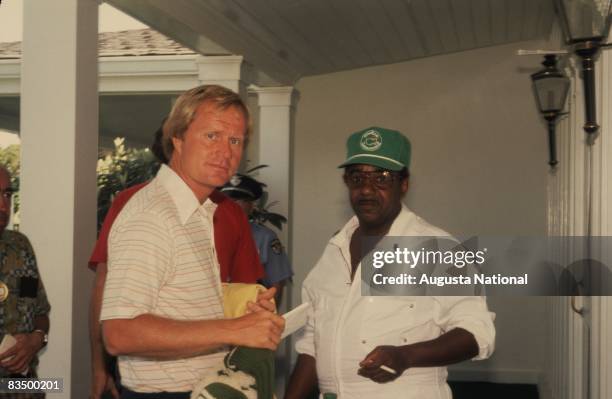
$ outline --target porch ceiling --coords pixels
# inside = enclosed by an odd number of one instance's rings
[[[105,0],[110,4],[151,26],[168,36],[201,53],[210,51],[211,42],[242,56],[266,75],[256,78],[258,84],[292,84],[300,77],[409,60],[424,57],[519,41],[546,38],[551,30],[554,14],[552,0],[266,0]]]

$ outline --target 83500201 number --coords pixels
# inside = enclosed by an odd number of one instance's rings
[[[61,378],[0,378],[0,392],[7,393],[40,393],[44,392],[51,393],[58,393],[63,392],[63,379]]]

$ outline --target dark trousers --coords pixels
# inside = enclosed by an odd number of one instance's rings
[[[121,399],[189,399],[191,395],[191,392],[169,392],[149,393],[145,393],[135,392],[128,389],[122,386],[121,395]]]

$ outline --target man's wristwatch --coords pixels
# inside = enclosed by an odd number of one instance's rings
[[[41,334],[42,338],[42,347],[45,347],[48,343],[48,335],[44,330],[40,329],[36,329],[31,332],[33,333],[37,333]]]

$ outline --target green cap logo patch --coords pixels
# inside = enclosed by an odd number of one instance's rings
[[[375,151],[381,147],[382,143],[382,138],[379,132],[375,130],[369,130],[363,133],[360,141],[360,145],[363,150],[370,151]]]

